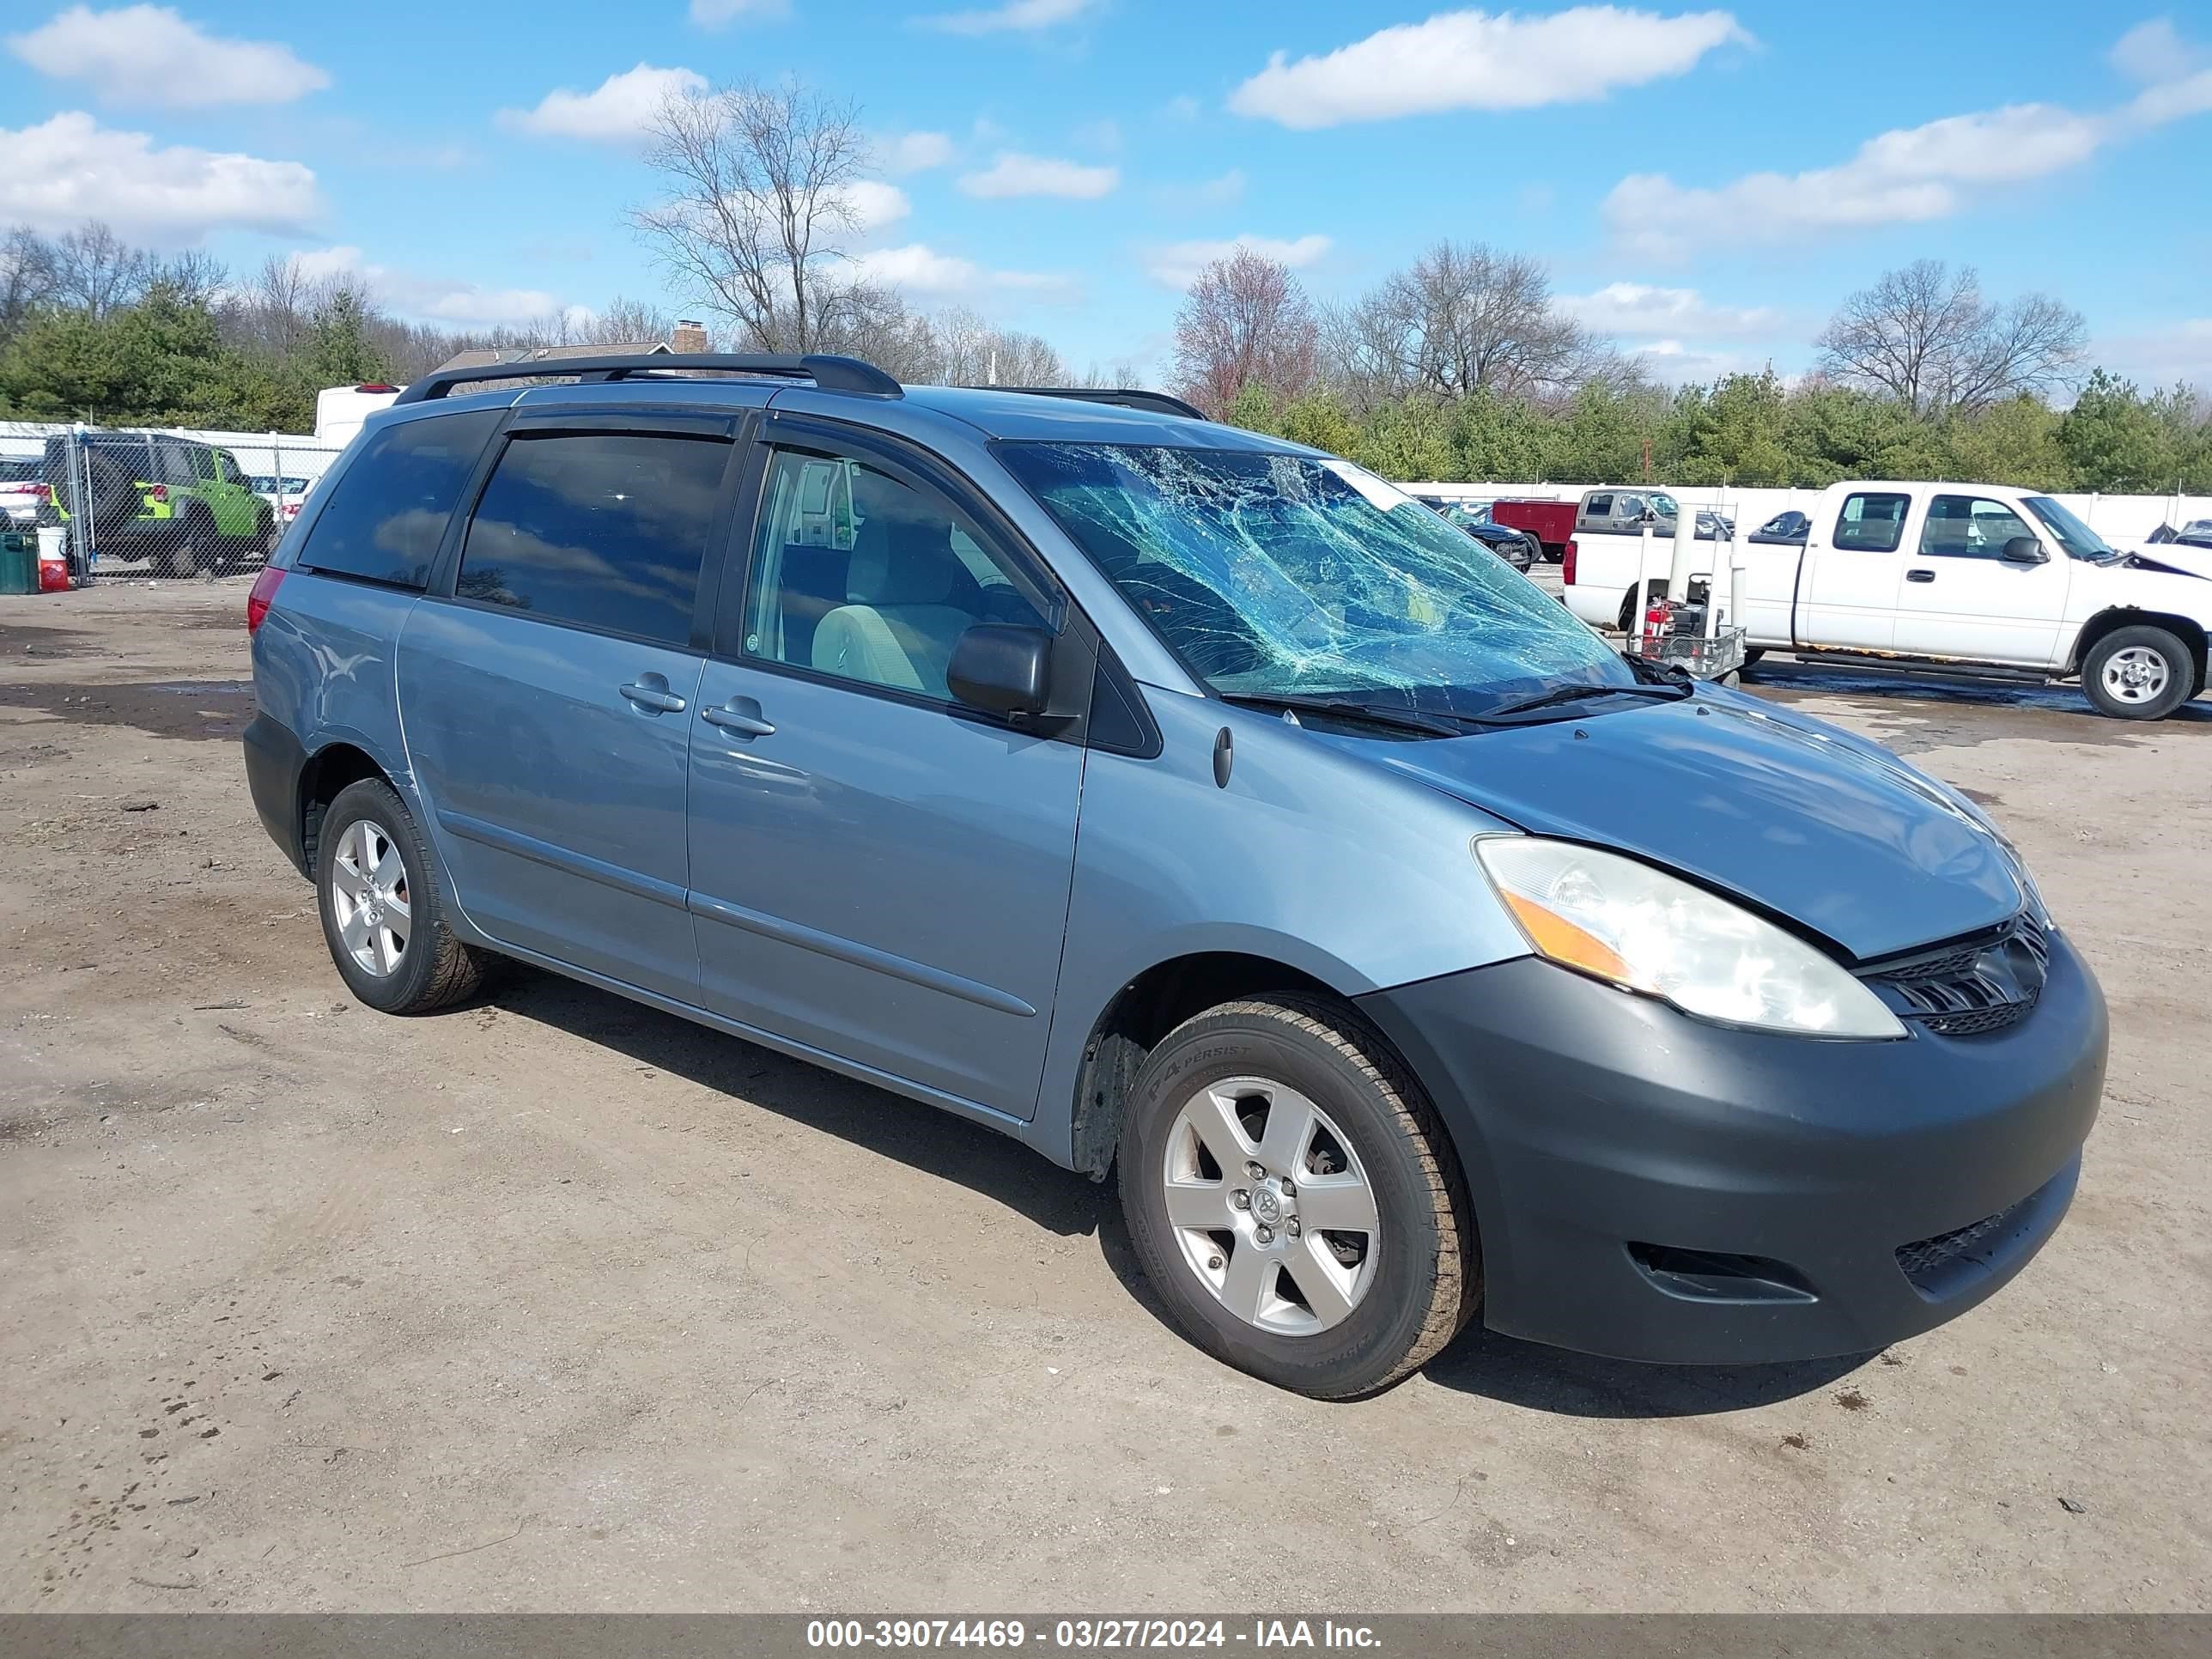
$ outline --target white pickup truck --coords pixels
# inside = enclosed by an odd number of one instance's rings
[[[2133,720],[2161,719],[2206,690],[2208,629],[2212,629],[2212,553],[2171,545],[2126,553],[2112,547],[2056,499],[2036,492],[1998,486],[1920,482],[1856,481],[1832,485],[1811,510],[1802,545],[1775,539],[1695,545],[1692,575],[1700,588],[1717,562],[1723,573],[1710,584],[1724,612],[1731,592],[1730,562],[1743,568],[1741,623],[1749,651],[1789,650],[1803,658],[1924,674],[2056,681],[2077,678],[2099,713]],[[1564,599],[1575,615],[1595,626],[1626,629],[1640,565],[1652,594],[1664,593],[1674,559],[1672,540],[1635,535],[1578,535],[1564,563]]]

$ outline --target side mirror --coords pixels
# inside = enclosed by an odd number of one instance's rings
[[[2032,536],[2015,536],[2007,540],[2000,549],[1999,556],[2002,562],[2024,565],[2036,565],[2047,562],[2047,556],[2037,538]]]
[[[1005,715],[1036,715],[1046,712],[1050,702],[1053,636],[1042,629],[1013,624],[977,623],[966,629],[956,642],[947,671],[947,685],[952,696],[965,705]]]

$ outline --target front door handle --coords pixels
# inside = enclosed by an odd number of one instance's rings
[[[621,685],[618,690],[623,696],[642,711],[653,713],[672,713],[683,711],[687,706],[686,700],[671,692],[666,677],[656,672],[649,672],[640,677],[639,680]]]
[[[1910,582],[1923,584],[1931,583],[1936,580],[1936,574],[1932,569],[1923,568],[1916,568],[1907,571],[1906,579]]]
[[[733,697],[725,706],[704,708],[701,716],[704,720],[733,734],[749,738],[773,735],[776,729],[774,724],[761,717],[759,702],[750,697]]]

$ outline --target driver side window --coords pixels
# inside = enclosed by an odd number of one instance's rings
[[[1936,495],[1930,503],[1919,547],[1920,556],[1998,560],[2006,542],[2016,538],[2034,538],[2034,532],[2013,509],[1998,501],[1954,495]]]
[[[954,647],[967,629],[982,621],[1051,627],[1024,580],[1010,568],[961,508],[933,489],[917,487],[853,457],[779,448],[769,461],[751,559],[743,647],[747,656],[950,702],[946,678]]]

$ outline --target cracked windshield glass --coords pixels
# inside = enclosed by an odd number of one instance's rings
[[[1551,599],[1443,518],[1370,474],[1339,459],[1263,452],[1054,443],[1003,444],[1000,459],[1194,672],[1222,696],[1327,699],[1440,716],[1477,716],[1556,690],[1629,687],[1635,678],[1624,660]]]

